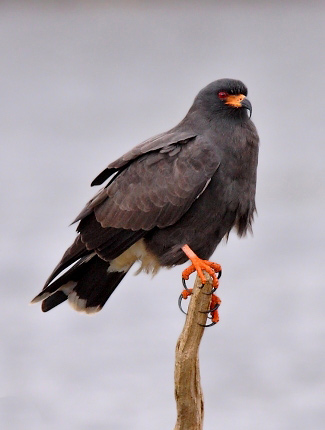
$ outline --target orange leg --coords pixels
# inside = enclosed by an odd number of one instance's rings
[[[205,260],[200,259],[192,250],[188,245],[184,245],[182,248],[183,251],[191,261],[193,263],[189,267],[182,272],[182,279],[188,280],[191,273],[196,271],[201,280],[202,284],[206,284],[206,279],[203,273],[203,270],[207,272],[211,276],[213,280],[213,287],[218,289],[219,282],[216,273],[221,273],[221,267],[219,264]]]
[[[189,267],[182,272],[183,284],[184,282],[185,289],[186,285],[184,280],[188,280],[190,275],[191,274],[196,271],[203,285],[206,283],[206,279],[203,273],[203,271],[207,272],[211,276],[213,281],[212,284],[214,289],[218,288],[219,282],[218,278],[220,278],[221,274],[221,267],[219,264],[205,260],[200,259],[192,250],[188,245],[184,245],[182,248],[183,251],[191,261],[192,263]],[[211,316],[211,324],[204,326],[208,327],[215,324],[219,321],[219,316],[218,309],[221,303],[221,301],[219,297],[211,293],[211,300],[209,310],[208,312]],[[181,306],[181,299],[187,299],[192,293],[192,289],[186,289],[180,295],[179,302],[179,306],[183,313],[184,312]]]

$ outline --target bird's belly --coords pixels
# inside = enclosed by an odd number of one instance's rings
[[[110,262],[110,265],[108,271],[113,272],[127,272],[136,261],[139,261],[141,265],[136,274],[140,273],[142,271],[149,273],[156,274],[160,267],[159,261],[158,260],[153,253],[148,250],[145,244],[143,239],[142,238],[116,258]]]
[[[182,246],[186,244],[201,258],[206,259],[210,258],[219,243],[230,231],[235,224],[237,209],[238,205],[236,201],[226,201],[220,196],[226,196],[220,192],[217,196],[205,191],[184,216],[175,224],[162,229],[157,229],[150,234],[144,239],[148,249],[156,256],[162,266],[171,266],[181,264],[187,261],[187,257],[182,250]]]

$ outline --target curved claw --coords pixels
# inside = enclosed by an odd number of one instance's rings
[[[188,288],[186,284],[186,280],[183,278],[182,277],[182,282],[185,290],[188,290]]]
[[[198,323],[198,325],[202,326],[200,327],[206,327],[204,328],[213,326],[217,323],[216,322],[212,322],[212,323],[206,325]]]
[[[219,307],[221,303],[220,301],[219,303],[218,303],[212,308],[210,310],[211,313],[217,310]]]
[[[182,294],[180,294],[178,301],[178,306],[182,313],[184,313],[186,316],[187,314],[183,309],[181,305],[183,298]]]
[[[216,306],[206,311],[200,311],[200,313],[207,313],[205,314],[211,313],[215,311],[219,308],[220,304],[221,303],[218,303],[215,305]]]
[[[221,268],[219,272],[217,272],[217,278],[220,279],[222,275],[222,270]]]

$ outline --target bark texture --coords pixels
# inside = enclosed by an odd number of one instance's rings
[[[203,394],[201,387],[199,363],[198,353],[200,343],[205,328],[198,324],[206,324],[207,318],[207,314],[199,311],[207,311],[209,307],[211,296],[202,293],[209,293],[212,289],[212,279],[205,273],[207,282],[203,288],[200,288],[201,284],[200,278],[197,275],[189,305],[186,320],[176,346],[175,375],[175,396],[177,407],[177,421],[175,426],[175,430],[203,430],[204,409]]]

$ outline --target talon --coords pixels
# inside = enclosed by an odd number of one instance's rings
[[[211,314],[212,314],[219,308],[220,304],[221,303],[217,303],[214,307],[210,309]],[[213,317],[212,318],[213,320]]]
[[[213,294],[211,298],[210,308],[212,312],[213,311],[214,311],[215,306],[218,306],[219,307],[221,303],[221,299],[217,296]]]
[[[213,314],[213,312],[214,312],[219,308],[220,304],[219,302],[218,304],[217,304],[212,308],[208,309],[210,310],[204,311],[200,311],[200,313],[205,313],[209,314],[209,313]],[[213,317],[210,318],[213,319]]]
[[[185,290],[188,290],[188,287],[187,287],[185,279],[182,277],[182,282]]]
[[[219,316],[218,309],[221,303],[221,301],[219,297],[213,294],[211,297],[210,310],[212,318],[212,322],[216,324],[219,320]]]
[[[186,316],[187,314],[183,309],[181,305],[183,299],[186,300],[192,293],[192,289],[185,289],[180,295],[178,301],[178,306],[182,313],[184,313]]]
[[[217,322],[212,322],[212,323],[205,325],[198,323],[201,327],[206,327],[204,328],[214,326],[216,323]]]
[[[209,317],[215,325],[219,320],[219,318],[218,309],[221,303],[221,301],[219,297],[213,294],[211,297],[210,307],[209,310],[205,311],[201,311],[199,312],[204,313],[211,314],[211,318]]]
[[[182,249],[192,263],[189,267],[182,272],[182,281],[184,288],[184,290],[180,296],[178,302],[179,307],[182,312],[186,314],[182,308],[181,303],[183,299],[187,299],[192,293],[192,289],[188,289],[185,280],[188,280],[190,275],[196,271],[200,279],[202,284],[200,288],[204,286],[207,281],[203,271],[204,271],[210,275],[212,279],[212,290],[208,293],[203,293],[211,296],[210,306],[208,311],[202,311],[200,312],[209,314],[208,318],[213,322],[206,325],[198,324],[203,327],[210,327],[216,324],[219,320],[219,316],[218,309],[222,301],[214,293],[219,285],[219,280],[222,274],[222,270],[219,264],[205,260],[200,259],[191,249],[188,245],[184,245]]]
[[[181,305],[183,299],[182,294],[179,296],[178,302],[178,306],[182,313],[184,313],[186,316],[187,314],[183,309]]]
[[[217,310],[220,304],[220,302],[217,306],[217,308],[213,310],[210,309],[211,315],[211,319],[209,316],[209,320],[210,318],[212,322],[211,323],[206,325],[200,324],[199,325],[203,327],[210,327],[214,325],[218,322],[219,322],[219,315],[218,310]],[[215,297],[217,297],[216,295]]]

